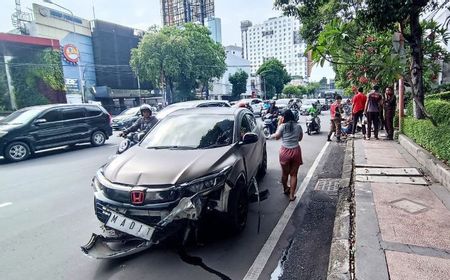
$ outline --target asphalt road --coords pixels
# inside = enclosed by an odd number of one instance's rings
[[[203,245],[191,245],[186,249],[188,254],[200,258],[188,260],[182,257],[170,242],[133,256],[117,260],[96,260],[85,257],[80,250],[80,245],[86,244],[92,232],[99,232],[98,225],[93,209],[93,196],[90,182],[97,169],[107,161],[109,156],[113,154],[120,139],[113,136],[104,146],[95,148],[81,146],[74,149],[60,149],[39,153],[35,157],[23,162],[10,164],[0,161],[0,279],[222,279],[240,279],[244,277],[289,203],[279,182],[280,170],[278,159],[278,151],[281,141],[268,141],[268,173],[259,186],[263,189],[269,189],[270,197],[261,203],[261,229],[257,235],[257,206],[251,204],[247,227],[242,233],[236,236],[225,236],[215,227],[206,233],[206,237]],[[326,131],[319,135],[305,136],[301,144],[304,162],[299,171],[299,179],[304,178],[309,169],[326,142]],[[269,260],[260,279],[268,279],[286,250],[292,244],[298,230],[301,230],[301,222],[292,221]],[[312,200],[312,186],[318,175],[310,183],[293,217],[304,217],[308,212],[306,207]],[[325,214],[329,221],[334,217],[332,204],[327,204]],[[322,116],[323,128],[327,130],[329,115]],[[322,224],[313,217],[308,225],[314,228],[314,224]],[[317,242],[317,238],[301,242],[310,242],[310,247],[314,248],[313,242]],[[305,116],[300,121],[304,129]],[[316,202],[318,208],[322,208],[320,202]],[[325,168],[322,163],[319,168]],[[324,263],[319,270],[323,270]]]

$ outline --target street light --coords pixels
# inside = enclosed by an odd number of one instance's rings
[[[71,17],[71,21],[73,28],[73,40],[75,43],[76,29],[75,24],[73,20],[74,19],[74,15],[72,11],[56,3],[51,0],[43,0],[43,2],[54,5],[70,13]],[[85,100],[84,88],[83,81],[82,77],[80,63],[81,65],[81,54],[79,50],[79,55],[77,65],[78,72],[80,83],[81,91],[81,95],[82,103],[86,103]]]

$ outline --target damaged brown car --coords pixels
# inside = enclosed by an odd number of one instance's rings
[[[186,237],[208,211],[224,220],[224,227],[234,232],[240,232],[245,226],[247,221],[248,205],[260,193],[256,179],[265,175],[267,164],[266,141],[251,111],[243,108],[194,108],[174,112],[162,120],[143,138],[141,142],[113,159],[98,171],[93,181],[95,213],[101,223],[102,235],[93,234],[90,241],[81,249],[86,255],[96,258],[116,258],[144,250],[177,232],[183,232]]]

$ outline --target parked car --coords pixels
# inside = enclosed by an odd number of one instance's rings
[[[231,106],[228,101],[224,100],[196,100],[194,101],[190,101],[174,103],[166,107],[157,113],[156,117],[160,120],[164,118],[171,113],[178,110],[183,109],[193,108],[200,107],[198,108],[207,107],[231,107]]]
[[[202,219],[206,212],[217,214],[218,219],[223,219],[224,228],[237,233],[246,226],[249,201],[257,191],[256,177],[265,175],[267,166],[266,142],[253,114],[246,108],[195,108],[176,111],[166,116],[147,134],[141,142],[113,159],[98,171],[93,181],[95,212],[105,236],[94,234],[88,244],[81,247],[85,254],[95,258],[116,258],[148,248],[179,231],[183,237],[197,225],[197,221]]]
[[[103,145],[108,138],[112,135],[111,118],[105,109],[98,105],[84,104],[77,105],[63,104],[48,105],[36,106],[24,108],[14,112],[0,121],[0,154],[10,161],[18,161],[25,160],[36,151],[49,148],[88,142],[95,146]]]
[[[249,99],[243,99],[238,102],[246,102],[251,106],[252,110],[252,112],[256,115],[261,115],[262,107],[263,103],[262,99],[256,98],[253,98]]]
[[[140,106],[135,107],[129,108],[123,111],[118,115],[112,118],[112,123],[111,125],[114,130],[121,130],[130,126],[140,117]]]

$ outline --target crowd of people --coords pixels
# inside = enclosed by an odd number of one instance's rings
[[[330,107],[331,122],[330,123],[330,131],[326,140],[331,141],[332,134],[334,133],[338,142],[340,142],[342,137],[354,137],[355,134],[361,131],[365,140],[370,140],[373,132],[374,139],[379,140],[379,130],[386,129],[386,140],[393,140],[394,134],[394,127],[393,123],[396,109],[396,98],[392,87],[387,87],[384,92],[384,95],[380,93],[380,87],[376,84],[371,91],[366,95],[362,87],[359,88],[353,87],[352,90],[354,94],[353,98],[347,100],[346,104],[342,104],[342,97],[338,95],[335,97],[335,101]]]

